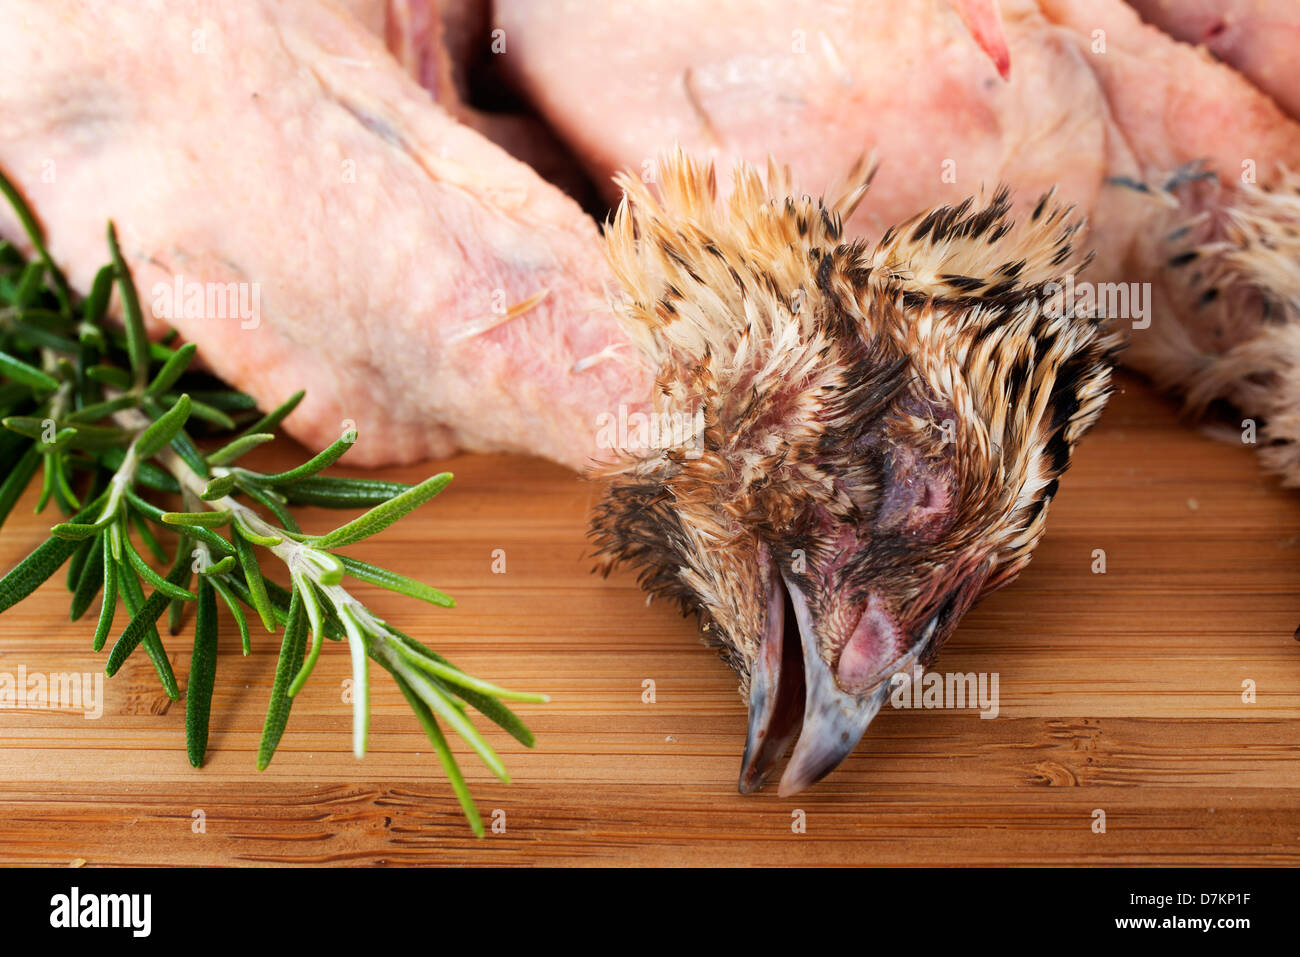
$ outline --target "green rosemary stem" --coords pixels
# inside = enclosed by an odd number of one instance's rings
[[[229,494],[205,501],[201,496],[210,480],[199,475],[170,447],[165,447],[155,455],[156,461],[177,479],[186,503],[201,503],[213,512],[229,512],[234,529],[231,535],[239,535],[238,526],[269,542],[263,546],[286,566],[293,582],[301,582],[304,590],[319,588],[338,612],[346,629],[353,665],[354,722],[353,747],[357,758],[364,757],[368,733],[369,707],[368,657],[374,643],[367,640],[367,633],[379,632],[384,627],[340,584],[321,581],[320,565],[311,559],[327,554],[293,538],[286,530],[270,524],[255,510]],[[150,424],[149,418],[137,409],[126,409],[113,414],[113,418],[118,424],[130,429],[140,429]],[[213,469],[213,478],[226,474],[226,469],[219,467]],[[320,642],[320,623],[315,620],[312,629]],[[127,460],[134,458],[129,450]]]

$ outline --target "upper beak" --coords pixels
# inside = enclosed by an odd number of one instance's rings
[[[758,789],[795,736],[799,737],[778,789],[782,797],[801,791],[833,770],[856,746],[887,697],[891,675],[911,669],[933,636],[936,621],[931,620],[916,639],[883,666],[872,671],[846,691],[820,654],[815,625],[805,597],[799,587],[787,579],[774,581],[759,658],[751,672],[749,729],[738,789],[745,794]]]

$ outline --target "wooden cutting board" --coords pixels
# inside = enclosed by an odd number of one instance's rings
[[[515,782],[501,785],[456,744],[484,816],[504,829],[473,839],[417,725],[389,678],[376,668],[370,755],[361,762],[351,756],[346,649],[331,643],[294,711],[274,764],[259,774],[254,761],[279,641],[255,630],[253,655],[241,659],[234,628],[224,626],[208,764],[194,771],[184,756],[183,702],[168,703],[142,653],[105,686],[103,716],[0,708],[0,863],[56,865],[455,864],[1235,864],[1300,862],[1300,565],[1300,498],[1259,473],[1252,448],[1212,440],[1178,422],[1173,406],[1126,376],[1100,427],[1084,443],[1052,509],[1048,533],[1021,579],[971,612],[935,666],[941,671],[999,675],[999,714],[988,720],[973,710],[883,709],[855,754],[828,780],[793,798],[735,793],[746,715],[733,676],[696,638],[693,625],[659,602],[649,607],[629,575],[602,580],[590,574],[583,529],[596,490],[567,471],[540,461],[481,455],[390,472],[411,482],[447,466],[458,478],[424,510],[351,553],[437,585],[457,597],[459,607],[446,611],[363,586],[355,591],[379,612],[473,673],[505,685],[551,693],[551,704],[520,708],[539,740],[532,752],[493,732]],[[68,625],[62,575],[0,619],[0,673],[97,671],[104,657],[89,651],[89,628]],[[0,568],[7,569],[40,540],[53,518],[31,516],[31,496],[0,534]],[[189,628],[166,642],[178,675],[188,671]],[[493,573],[495,550],[505,553],[505,573]],[[306,524],[319,527],[336,516],[316,512]]]

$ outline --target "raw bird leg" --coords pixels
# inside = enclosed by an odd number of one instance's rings
[[[7,0],[0,4],[0,167],[18,184],[44,223],[55,256],[77,288],[87,289],[102,256],[105,222],[114,219],[147,311],[170,290],[201,283],[196,309],[179,302],[155,324],[171,324],[198,344],[214,372],[271,408],[302,387],[308,396],[287,427],[306,444],[321,448],[355,425],[361,437],[351,458],[374,465],[448,455],[459,447],[530,452],[580,467],[597,452],[595,415],[649,391],[649,379],[608,314],[607,273],[596,226],[575,204],[528,168],[449,116],[348,13],[328,3],[96,3]],[[4,209],[0,234],[18,240],[22,231]],[[235,315],[224,283],[234,295],[254,316]],[[210,309],[204,293],[223,292]]]

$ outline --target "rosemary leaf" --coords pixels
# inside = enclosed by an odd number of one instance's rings
[[[162,512],[160,518],[161,522],[170,525],[177,526],[207,528],[215,528],[227,524],[231,518],[231,513],[228,509],[208,512]]]
[[[179,580],[182,574],[188,578],[190,571],[188,564],[181,561],[171,575],[165,578],[152,569],[139,554],[129,539],[124,539],[123,545],[126,557],[137,574],[169,598],[185,601],[197,600],[197,595],[179,586]]]
[[[411,686],[415,692],[439,718],[448,723],[472,747],[487,766],[503,783],[509,783],[510,777],[499,757],[464,714],[455,705],[436,680],[409,664],[394,650],[388,662]]]
[[[462,686],[452,689],[454,693],[504,730],[522,744],[530,748],[535,745],[535,737],[518,716],[506,706],[494,699],[480,694]],[[418,654],[454,668],[451,663],[412,637],[390,626],[385,626],[409,649]]]
[[[192,411],[189,396],[182,394],[174,405],[140,434],[136,441],[136,454],[141,459],[150,459],[175,439]]]
[[[0,375],[35,389],[50,391],[57,389],[59,385],[58,380],[37,368],[10,355],[6,352],[0,350]]]
[[[111,399],[85,406],[67,416],[64,421],[70,423],[91,423],[96,422],[118,411],[138,405],[138,398],[128,393]],[[117,430],[120,435],[122,430]]]
[[[111,294],[111,288],[114,276],[114,265],[108,264],[99,269],[92,283],[90,292],[83,304],[83,316],[85,321],[92,325],[98,325],[104,319]]]
[[[101,650],[111,629],[116,609],[118,590],[118,563],[110,555],[106,555],[104,563],[104,585],[100,613],[92,640],[92,649],[97,652]]]
[[[234,490],[237,480],[237,475],[233,472],[211,478],[201,493],[200,498],[205,501],[213,501],[218,500],[228,495]]]
[[[81,572],[92,550],[99,539],[98,535],[81,543],[73,554],[71,559],[68,563],[66,586],[69,592],[75,592],[81,576]]]
[[[206,528],[192,523],[188,524],[182,523],[186,535],[204,543],[224,555],[235,555],[234,548],[227,541]],[[129,503],[152,521],[161,524],[172,524],[165,521],[167,514],[187,515],[191,513],[166,513],[129,490],[126,494]],[[196,513],[194,514],[206,515],[212,513]]]
[[[131,387],[130,374],[117,367],[101,365],[90,366],[86,371],[87,377],[94,381],[115,388],[125,390]]]
[[[252,498],[267,508],[286,531],[296,535],[302,530],[290,513],[285,509],[282,497],[274,490],[250,483],[244,486],[244,491]],[[257,541],[256,537],[250,540]]]
[[[0,614],[27,597],[56,572],[71,556],[78,546],[76,542],[52,536],[33,551],[0,580]],[[73,518],[86,517],[103,502],[103,494]]]
[[[270,433],[253,433],[239,437],[215,452],[207,456],[209,464],[215,466],[222,466],[230,464],[252,449],[274,439],[274,435]]]
[[[315,667],[322,647],[323,617],[320,606],[314,587],[310,581],[296,583],[295,594],[299,596],[306,610],[311,634],[311,646],[303,664],[297,673],[288,690],[289,697],[296,697]]]
[[[315,474],[331,465],[351,448],[356,438],[352,432],[332,443],[332,444],[302,465],[285,472],[259,476],[258,480],[259,484],[268,485],[288,484]]]
[[[66,314],[71,315],[71,306],[70,295],[66,281],[54,263],[45,245],[44,238],[32,212],[14,186],[4,175],[0,172],[0,190],[9,202],[37,254],[47,270],[54,284],[54,292],[62,310]]]
[[[356,543],[383,530],[439,493],[452,479],[452,474],[444,472],[433,476],[381,505],[376,506],[352,521],[323,536],[309,540],[313,546],[323,549],[331,549]]]
[[[112,677],[136,648],[142,644],[162,684],[162,689],[172,701],[178,700],[180,693],[172,669],[162,645],[157,622],[169,599],[160,592],[155,592],[146,600],[138,578],[127,564],[119,564],[117,572],[117,584],[131,620],[108,652],[108,662],[104,667],[104,674]]]
[[[42,455],[42,485],[34,511],[37,514],[42,514],[54,491],[54,475],[52,465],[53,457]]]
[[[132,437],[130,431],[115,427],[100,426],[78,423],[75,429],[75,433],[64,441],[66,446],[71,449],[90,451],[98,451],[110,448],[126,446]],[[59,439],[56,435],[56,446]]]
[[[78,577],[70,606],[70,620],[78,621],[84,614],[104,583],[104,569],[105,537],[101,534],[91,541],[89,555],[83,564]]]
[[[402,575],[347,556],[335,555],[342,562],[345,572],[352,577],[438,606],[450,608],[455,606],[454,599],[437,589]]]
[[[296,590],[292,596],[268,709],[258,753],[257,765],[259,770],[265,770],[273,757],[287,723],[293,700],[287,693],[290,683],[300,667],[304,651],[306,635],[305,617],[299,596]]]
[[[412,709],[432,746],[446,776],[475,835],[480,838],[484,836],[484,825],[455,758],[432,712],[411,687],[396,671],[389,668],[390,673]]]
[[[60,353],[75,354],[78,350],[78,344],[68,337],[52,332],[36,324],[20,321],[15,321],[10,325],[21,340],[25,340],[33,345],[53,350]],[[21,314],[26,317],[31,317],[37,314],[37,310],[24,310]]]
[[[226,556],[221,559],[200,572],[203,576],[213,577],[220,576],[229,573],[238,567],[237,559],[233,556]]]
[[[252,396],[236,390],[228,389],[220,390],[198,390],[190,392],[191,398],[196,401],[226,413],[256,411],[257,407],[256,401]]]
[[[224,412],[212,406],[190,397],[191,409],[191,414],[193,418],[213,424],[223,430],[233,430],[237,427],[235,421]]]
[[[22,273],[13,297],[14,302],[20,309],[31,305],[40,291],[45,274],[44,264],[40,262],[30,262]]]
[[[382,504],[414,487],[409,484],[369,479],[352,479],[315,475],[283,487],[282,491],[291,503],[312,506],[335,508],[360,508]]]
[[[200,477],[205,479],[209,477],[209,469],[203,456],[199,453],[192,440],[182,427],[170,444],[172,449],[178,454],[188,467]]]
[[[69,514],[80,508],[79,500],[72,490],[67,478],[66,461],[65,457],[46,454],[47,465],[52,471],[57,499],[61,510]]]
[[[407,644],[399,642],[395,647],[410,663],[443,682],[453,684],[459,689],[465,689],[498,699],[532,703],[545,703],[550,700],[547,696],[538,694],[512,691],[472,677],[454,667],[426,655],[422,655],[409,648]]]
[[[216,592],[220,595],[227,606],[240,632],[242,653],[245,656],[249,656],[251,649],[250,635],[246,617],[237,598],[219,577],[215,575],[208,575],[208,580]]]
[[[290,593],[274,582],[264,581],[274,618],[278,625],[285,625],[288,621],[288,609],[290,605]],[[247,607],[256,610],[251,594],[245,581],[239,576],[227,575],[222,583]],[[341,635],[341,631],[336,635],[330,635],[327,625],[327,637],[336,638]]]
[[[266,630],[273,633],[275,629],[275,619],[267,594],[264,578],[259,568],[251,543],[241,534],[234,534],[232,539],[237,557],[246,581],[251,602],[258,613]]]
[[[99,533],[105,527],[100,524],[95,524],[64,522],[51,527],[52,536],[72,542],[82,542]]]
[[[284,540],[280,537],[266,536],[253,531],[245,522],[235,519],[234,524],[235,535],[231,538],[240,537],[249,542],[269,548],[278,545]]]
[[[194,647],[186,693],[186,727],[187,753],[191,765],[197,768],[201,766],[205,756],[209,732],[209,719],[217,662],[217,620],[214,588],[207,579],[201,577],[198,585],[197,608],[195,623]]]
[[[297,406],[305,395],[305,391],[300,390],[272,411],[245,429],[242,435],[247,436],[259,433],[272,433],[280,424]]]
[[[192,360],[198,347],[192,343],[187,343],[179,349],[168,359],[154,376],[145,390],[145,395],[160,396],[168,391],[184,372]]]
[[[142,388],[147,382],[150,359],[149,345],[144,326],[137,292],[130,271],[121,254],[114,224],[110,222],[107,231],[107,237],[111,259],[122,300],[123,316],[128,355],[135,385]],[[140,457],[145,458],[152,457],[151,453]]]
[[[366,638],[360,623],[349,605],[343,605],[339,610],[348,638],[352,661],[353,729],[353,754],[359,759],[364,757],[367,749],[370,712],[369,658]]]
[[[132,618],[111,649],[105,670],[106,676],[113,677],[135,648],[143,644],[159,676],[165,692],[170,700],[179,700],[179,691],[175,677],[156,628],[156,622],[167,605],[168,597],[157,590],[145,601],[140,583],[129,567],[119,567],[119,586],[128,611]],[[179,577],[180,566],[171,573]]]
[[[175,571],[178,565],[184,565],[185,569],[177,583],[183,588],[188,589],[192,571],[191,549],[193,540],[187,535],[182,535],[179,540],[171,571]],[[178,634],[183,623],[184,613],[187,601],[174,597],[168,604],[168,630],[171,635]]]
[[[29,446],[17,462],[9,471],[0,487],[0,527],[4,523],[12,509],[29,483],[41,460],[41,456],[36,446]]]

